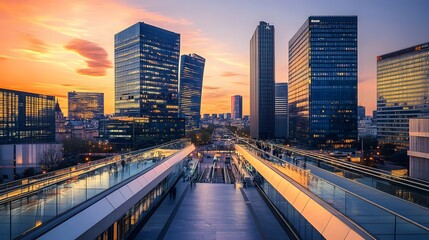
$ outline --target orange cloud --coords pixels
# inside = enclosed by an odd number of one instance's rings
[[[91,76],[105,76],[107,69],[112,68],[112,64],[110,60],[108,60],[108,54],[105,49],[101,48],[100,46],[95,43],[86,40],[80,39],[74,39],[67,44],[63,47],[69,50],[77,52],[80,55],[88,59],[86,62],[88,68],[78,69],[76,70],[79,74]]]
[[[29,45],[27,49],[33,51],[41,53],[45,53],[48,51],[48,47],[46,43],[30,34],[25,34],[23,38],[25,39],[25,40]]]
[[[230,72],[226,71],[228,72],[221,73],[223,74],[220,76],[225,77],[229,77],[240,76],[241,74],[240,73]]]

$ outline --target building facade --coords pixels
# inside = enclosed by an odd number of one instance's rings
[[[378,139],[380,144],[392,144],[399,149],[408,149],[409,145],[409,140],[408,136],[409,128],[409,119],[429,115],[429,43],[425,43],[377,57],[377,129]]]
[[[289,103],[289,132],[291,141],[315,148],[351,148],[355,146],[357,139],[357,98],[358,70],[357,16],[310,16],[289,42],[289,87],[288,91]]]
[[[275,30],[274,26],[262,21],[257,27],[250,41],[250,134],[252,138],[259,139],[267,139],[275,137],[275,79]]]
[[[0,182],[14,180],[19,177],[23,177],[26,169],[33,168],[36,172],[40,171],[40,162],[45,159],[44,155],[47,151],[52,149],[54,154],[58,156],[60,160],[62,156],[61,149],[63,145],[55,143],[55,98],[52,96],[4,89],[0,89]]]
[[[0,89],[0,144],[8,144],[39,143],[44,143],[55,142],[55,98],[52,96],[4,89]]]
[[[186,130],[187,132],[198,129],[200,124],[201,100],[203,81],[204,70],[205,64],[205,59],[197,54],[193,53],[194,54],[184,55],[181,56],[180,72],[179,91],[179,116],[185,119]]]
[[[409,146],[408,155],[410,159],[409,167],[410,171],[410,177],[422,179],[429,182],[429,117],[425,118],[414,118],[409,120]]]
[[[66,120],[58,102],[58,100],[55,105],[55,141],[60,142],[64,141],[68,136],[66,125]]]
[[[104,118],[104,93],[86,92],[78,92],[72,91],[74,92],[68,92],[68,118],[72,120],[97,119]]]
[[[178,73],[180,50],[180,34],[166,30],[141,22],[139,22],[116,34],[114,39],[115,49],[115,116],[121,116],[174,118],[178,117]]]
[[[242,117],[242,96],[240,95],[235,95],[231,97],[231,115],[232,119],[241,119]]]
[[[288,138],[288,84],[286,83],[276,83],[275,86],[275,137],[284,139]]]

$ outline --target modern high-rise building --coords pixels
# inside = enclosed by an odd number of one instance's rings
[[[55,100],[54,96],[49,96],[40,94],[17,91],[5,89],[0,89],[0,144],[13,144],[36,143],[44,143],[55,142]]]
[[[166,30],[141,22],[139,22],[116,34],[114,39],[115,49],[115,116],[123,116],[173,118],[178,117],[178,73],[180,50],[180,34]]]
[[[277,138],[281,138],[286,139],[288,136],[288,83],[276,83],[275,86],[275,137]]]
[[[289,42],[289,117],[289,132],[291,141],[298,142],[312,147],[345,148],[354,147],[357,139],[357,120],[358,48],[357,39],[358,29],[356,16],[310,16]]]
[[[408,149],[409,145],[409,119],[418,117],[429,116],[429,42],[423,44],[414,46],[377,57],[377,137],[380,144],[393,144],[399,149]]]
[[[115,47],[115,116],[122,118],[100,122],[99,130],[101,139],[112,141],[112,134],[116,137],[115,142],[122,145],[126,143],[134,149],[147,147],[157,143],[170,141],[184,136],[184,118],[179,118],[178,85],[178,73],[180,50],[180,34],[159,28],[145,23],[139,22],[116,34],[114,39]],[[118,125],[124,126],[116,131],[110,131]],[[133,126],[134,132],[127,131],[128,126]]]
[[[201,98],[202,92],[203,78],[205,63],[205,59],[197,54],[193,53],[188,55],[182,55],[181,58],[180,70],[179,93],[179,116],[185,118],[186,132],[190,131],[195,130],[199,128],[201,105]]]
[[[86,92],[78,92],[72,91],[74,92],[68,92],[68,118],[72,120],[97,119],[104,118],[104,93]]]
[[[274,26],[262,21],[257,27],[250,41],[250,137],[258,139],[267,139],[275,137],[275,79],[275,31]]]
[[[365,106],[358,106],[358,120],[364,120],[365,118]]]
[[[240,95],[235,95],[231,97],[231,113],[232,119],[241,119],[242,117],[242,96]]]

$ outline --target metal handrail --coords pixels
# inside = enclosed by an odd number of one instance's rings
[[[327,183],[345,192],[346,193],[358,198],[363,201],[371,205],[381,209],[391,214],[420,228],[428,232],[429,234],[429,228],[418,223],[410,219],[382,206],[375,203],[356,194],[335,184],[324,179],[313,174],[310,173],[308,174],[315,178]],[[277,160],[285,163],[289,165],[291,165],[290,163],[273,155],[255,147],[249,143],[245,142],[246,144],[255,150],[269,155]],[[304,170],[304,169],[298,166],[293,165],[293,166],[302,169],[300,170]]]

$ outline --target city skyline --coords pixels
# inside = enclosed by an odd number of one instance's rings
[[[196,52],[207,57],[207,62],[203,92],[201,113],[228,112],[230,96],[238,94],[243,96],[243,114],[249,114],[249,60],[247,43],[252,34],[254,25],[263,20],[276,25],[276,82],[287,82],[287,43],[303,21],[310,15],[359,15],[359,104],[365,106],[369,116],[376,106],[376,56],[428,41],[429,33],[421,30],[429,19],[421,9],[429,5],[428,1],[414,1],[410,4],[397,1],[389,1],[390,9],[385,9],[386,1],[357,3],[350,1],[331,1],[322,3],[310,2],[302,4],[285,1],[273,1],[269,4],[258,4],[254,1],[238,1],[231,3],[228,9],[223,9],[224,4],[192,2],[180,5],[171,1],[159,3],[138,3],[134,1],[112,2],[107,1],[100,5],[98,1],[67,3],[59,6],[54,3],[41,2],[36,6],[29,1],[21,1],[17,3],[0,3],[0,25],[5,32],[0,49],[0,66],[5,70],[0,87],[22,91],[37,92],[58,97],[63,111],[67,113],[67,91],[99,91],[105,93],[106,103],[105,113],[114,113],[113,34],[139,20],[182,34],[181,53]],[[114,21],[109,21],[111,13],[116,13],[119,9],[125,13],[117,16]],[[234,13],[243,8],[247,10],[238,18]],[[25,71],[17,71],[21,65],[25,65]],[[222,18],[215,14],[222,10]],[[207,13],[206,8],[215,10]],[[220,24],[228,27],[219,28]]]

